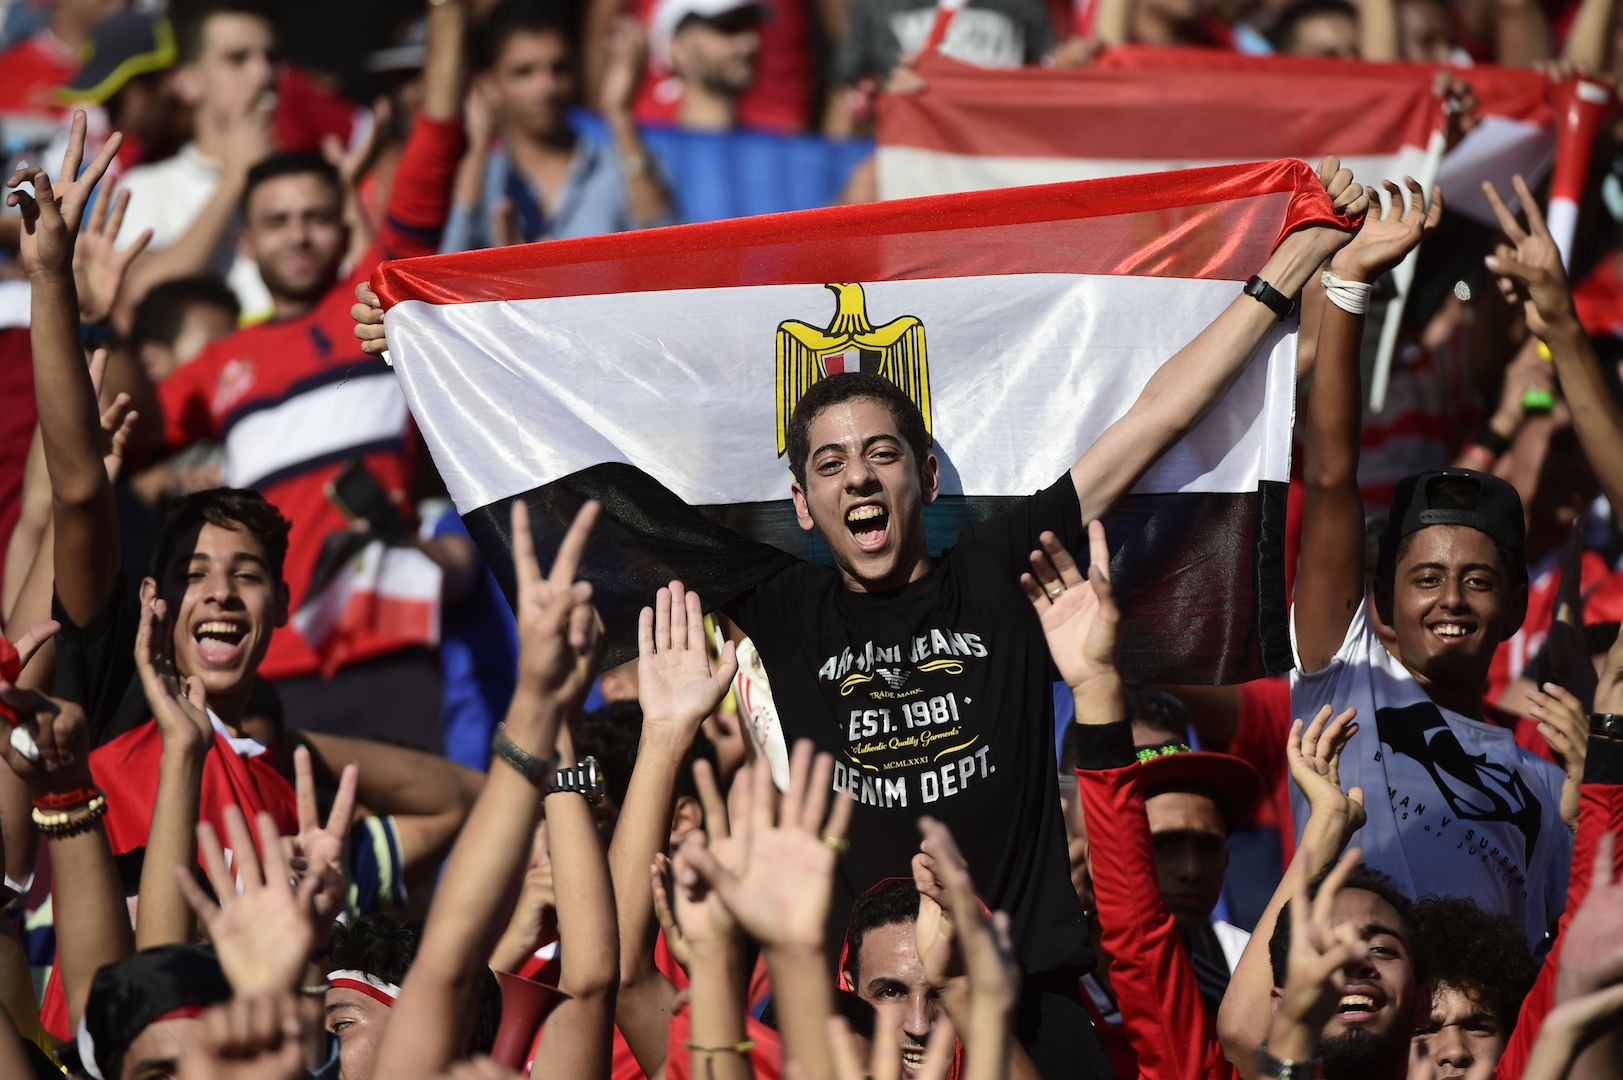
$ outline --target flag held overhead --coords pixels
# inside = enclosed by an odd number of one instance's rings
[[[786,421],[804,390],[836,370],[868,369],[898,384],[926,414],[941,470],[942,497],[926,511],[927,540],[936,551],[953,543],[960,526],[1053,483],[1130,406],[1156,369],[1222,311],[1286,233],[1337,218],[1314,172],[1293,160],[845,207],[386,263],[376,276],[398,380],[457,507],[499,576],[510,579],[508,507],[517,499],[529,506],[543,560],[584,498],[601,499],[605,514],[581,573],[591,581],[608,633],[609,664],[633,655],[637,612],[660,585],[678,577],[714,607],[727,605],[794,558],[828,558],[819,540],[796,523],[784,459]],[[1283,524],[1294,395],[1295,324],[1280,324],[1224,399],[1153,466],[1107,519],[1129,634],[1122,661],[1132,677],[1187,681],[1248,679],[1290,665],[1283,616]]]

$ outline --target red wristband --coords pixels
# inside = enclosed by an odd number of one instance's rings
[[[8,683],[15,684],[21,673],[20,655],[14,645],[2,635],[0,635],[0,679]],[[16,714],[4,702],[0,702],[0,717],[14,726],[17,722]]]
[[[96,787],[71,789],[67,791],[42,794],[33,798],[34,807],[43,811],[56,812],[73,809],[87,804],[102,793]]]

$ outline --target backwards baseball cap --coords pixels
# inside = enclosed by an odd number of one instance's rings
[[[77,1049],[82,1069],[93,1080],[115,1080],[122,1075],[124,1057],[143,1032],[155,1023],[195,1017],[209,1007],[229,1000],[233,992],[213,952],[205,947],[186,944],[151,948],[100,969],[94,977],[77,1036]]]
[[[427,18],[418,18],[405,25],[392,44],[368,54],[363,65],[365,71],[376,74],[392,74],[419,71],[425,66],[427,54]]]
[[[1508,554],[1510,572],[1519,584],[1527,583],[1525,529],[1522,502],[1514,486],[1497,476],[1465,469],[1450,468],[1406,476],[1397,483],[1387,523],[1380,536],[1377,567],[1377,581],[1389,587],[1395,579],[1398,544],[1405,538],[1425,528],[1437,525],[1466,526],[1486,534]],[[1502,634],[1507,639],[1520,628],[1525,615],[1525,594],[1518,606],[1512,610]]]
[[[178,55],[173,31],[167,18],[134,11],[123,11],[108,16],[95,24],[82,50],[81,68],[58,90],[59,97],[72,102],[104,103],[137,76],[165,70],[175,65]]]
[[[1137,756],[1140,763],[1140,783],[1146,800],[1156,795],[1171,792],[1191,792],[1208,796],[1219,805],[1231,830],[1249,818],[1260,796],[1262,782],[1258,770],[1244,759],[1228,754],[1194,750],[1181,741],[1170,742],[1138,749]]]
[[[656,60],[665,67],[670,65],[670,43],[677,32],[690,18],[702,21],[714,20],[740,11],[753,11],[758,17],[765,18],[769,10],[761,0],[660,0],[654,12],[650,26],[650,47]]]

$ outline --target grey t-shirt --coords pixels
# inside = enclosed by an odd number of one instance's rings
[[[1052,46],[1052,29],[1042,0],[970,0],[954,17],[941,48],[944,54],[966,62],[988,67],[1015,67],[1038,62]],[[851,6],[849,35],[834,56],[834,80],[849,84],[868,74],[884,80],[902,56],[915,54],[923,47],[937,14],[937,4],[921,0],[867,0]]]

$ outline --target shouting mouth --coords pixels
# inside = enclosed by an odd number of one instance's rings
[[[247,634],[247,627],[239,623],[223,620],[209,620],[198,624],[193,632],[199,658],[209,667],[229,667],[237,661],[243,649]]]
[[[875,503],[863,503],[850,508],[845,515],[845,523],[860,551],[870,553],[880,551],[886,544],[890,519],[889,511],[882,505]]]

